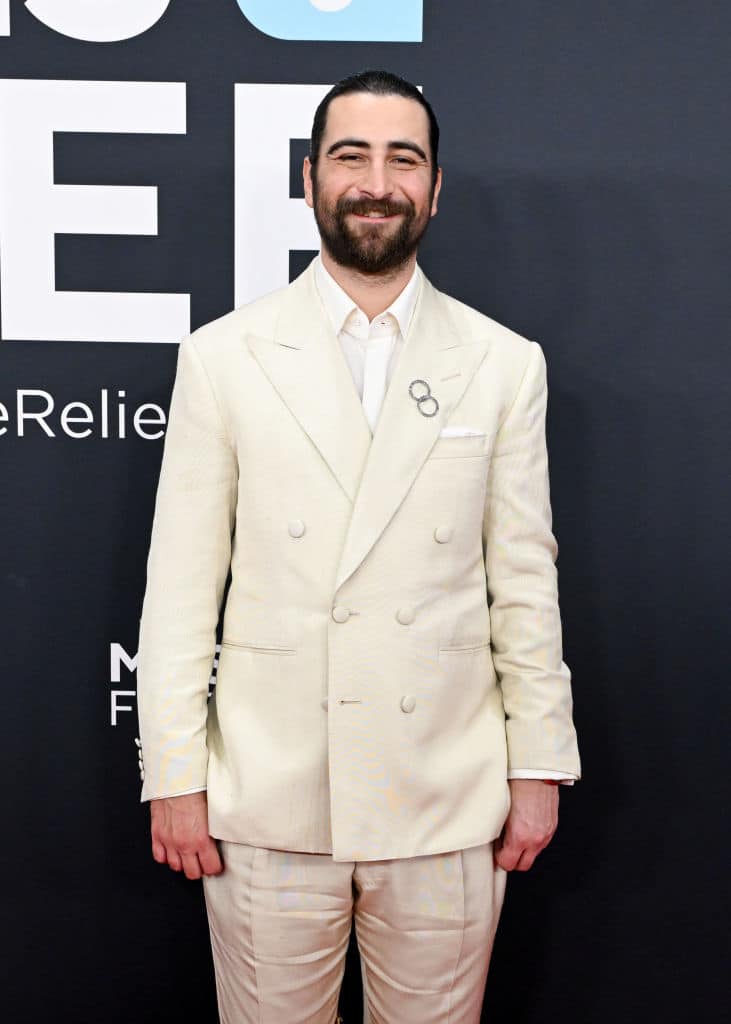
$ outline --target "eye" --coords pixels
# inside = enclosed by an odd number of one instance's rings
[[[415,166],[416,162],[413,158],[404,156],[394,156],[394,162],[405,166]]]
[[[362,161],[364,158],[362,154],[354,153],[347,153],[339,155],[337,158],[340,162],[347,163],[354,163]]]

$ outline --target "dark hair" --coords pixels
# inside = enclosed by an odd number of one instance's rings
[[[365,70],[340,81],[328,92],[318,106],[314,116],[310,144],[310,162],[315,165],[319,157],[322,138],[325,130],[328,110],[330,103],[339,96],[356,93],[370,93],[376,95],[398,95],[418,102],[426,112],[429,124],[429,137],[432,162],[432,183],[436,181],[438,166],[439,128],[436,116],[430,104],[413,84],[390,72],[383,70]]]

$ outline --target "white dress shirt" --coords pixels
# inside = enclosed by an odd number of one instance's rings
[[[389,307],[369,322],[368,317],[346,293],[327,270],[319,254],[315,261],[315,282],[326,314],[340,343],[368,422],[373,434],[387,388],[406,340],[421,287],[423,274],[418,265],[403,290]],[[559,771],[512,768],[507,775],[511,779],[545,779],[560,780],[562,785],[573,785],[576,777]],[[203,791],[205,787],[185,792]]]

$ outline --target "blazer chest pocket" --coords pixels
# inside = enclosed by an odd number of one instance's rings
[[[487,456],[489,452],[489,438],[485,435],[467,435],[465,436],[446,436],[438,437],[429,454],[428,459],[459,458],[477,458]]]

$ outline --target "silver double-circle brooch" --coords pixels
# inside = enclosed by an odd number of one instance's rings
[[[419,412],[423,415],[429,417],[433,417],[437,412],[439,408],[439,404],[437,400],[431,393],[429,384],[425,380],[417,379],[411,382],[409,386],[409,395],[416,401]],[[424,407],[426,403],[433,403],[433,411],[427,411]],[[417,386],[421,386],[422,393],[417,395],[413,389]]]

